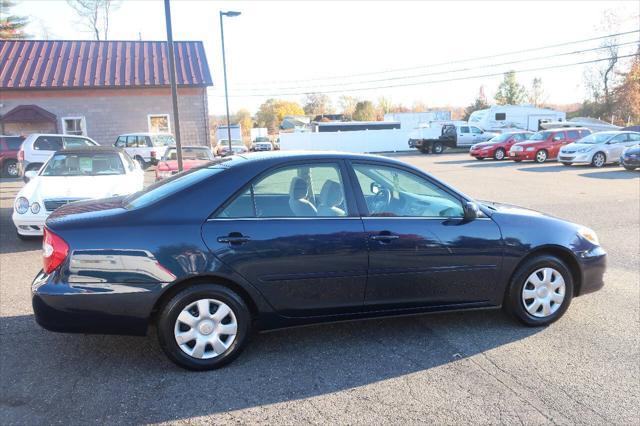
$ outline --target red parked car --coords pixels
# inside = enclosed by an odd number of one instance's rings
[[[183,167],[183,171],[189,170],[212,161],[214,158],[210,148],[203,146],[188,146],[182,147]],[[177,151],[175,147],[169,147],[155,169],[156,181],[159,181],[178,173]]]
[[[513,144],[527,140],[534,133],[527,131],[519,131],[515,132],[506,132],[494,137],[488,141],[479,143],[472,146],[470,150],[470,155],[478,160],[482,160],[486,158],[493,158],[497,160],[502,160],[506,158],[510,149]]]
[[[17,158],[18,152],[24,140],[24,137],[18,136],[0,136],[0,170],[3,177],[18,177]]]
[[[524,160],[531,160],[540,163],[557,158],[560,148],[565,145],[571,143],[592,133],[589,129],[583,128],[559,128],[550,130],[540,131],[534,134],[526,141],[517,143],[512,146],[509,152],[509,158],[517,162]]]

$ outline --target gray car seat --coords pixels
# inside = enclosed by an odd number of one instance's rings
[[[290,184],[289,201],[289,205],[294,215],[300,217],[317,216],[317,211],[314,205],[307,199],[309,191],[309,185],[305,180],[299,177],[293,177]]]
[[[344,198],[342,188],[340,184],[332,180],[327,180],[322,187],[319,197],[320,203],[319,201],[318,214],[320,216],[345,216],[346,214],[344,210],[338,207],[343,203]]]

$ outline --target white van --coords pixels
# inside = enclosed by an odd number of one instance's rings
[[[25,180],[24,175],[26,171],[38,171],[47,160],[58,150],[69,148],[76,148],[86,146],[98,146],[99,144],[90,138],[84,136],[53,134],[39,134],[35,133],[28,136],[23,143],[18,155],[18,174]]]
[[[486,131],[507,131],[516,129],[527,130],[536,132],[542,129],[541,124],[550,121],[566,121],[566,113],[548,109],[525,105],[496,105],[486,109],[476,111],[471,114],[468,121],[470,125],[474,125],[479,127]]]
[[[175,147],[176,143],[172,134],[152,133],[130,133],[118,136],[114,146],[123,149],[135,160],[139,162],[141,167],[144,168],[151,164],[157,164],[158,160],[164,156],[165,152],[168,147]]]

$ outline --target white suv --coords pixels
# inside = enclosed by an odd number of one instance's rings
[[[47,160],[58,150],[69,148],[76,148],[86,146],[98,146],[99,144],[90,138],[84,136],[53,134],[30,134],[24,141],[18,154],[18,172],[25,182],[28,180],[24,177],[26,171],[38,171]]]
[[[114,146],[123,149],[144,168],[150,164],[157,164],[158,160],[164,156],[165,152],[168,147],[175,147],[176,143],[172,134],[148,133],[131,133],[118,136]]]

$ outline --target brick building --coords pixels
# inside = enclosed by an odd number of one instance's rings
[[[148,41],[53,41],[22,40],[18,41],[0,41],[0,134],[58,133],[87,135],[101,144],[113,144],[119,134],[135,132],[172,132],[173,121],[166,42]],[[181,135],[184,145],[209,145],[209,131],[206,89],[212,82],[202,42],[196,41],[174,42],[178,89]]]

